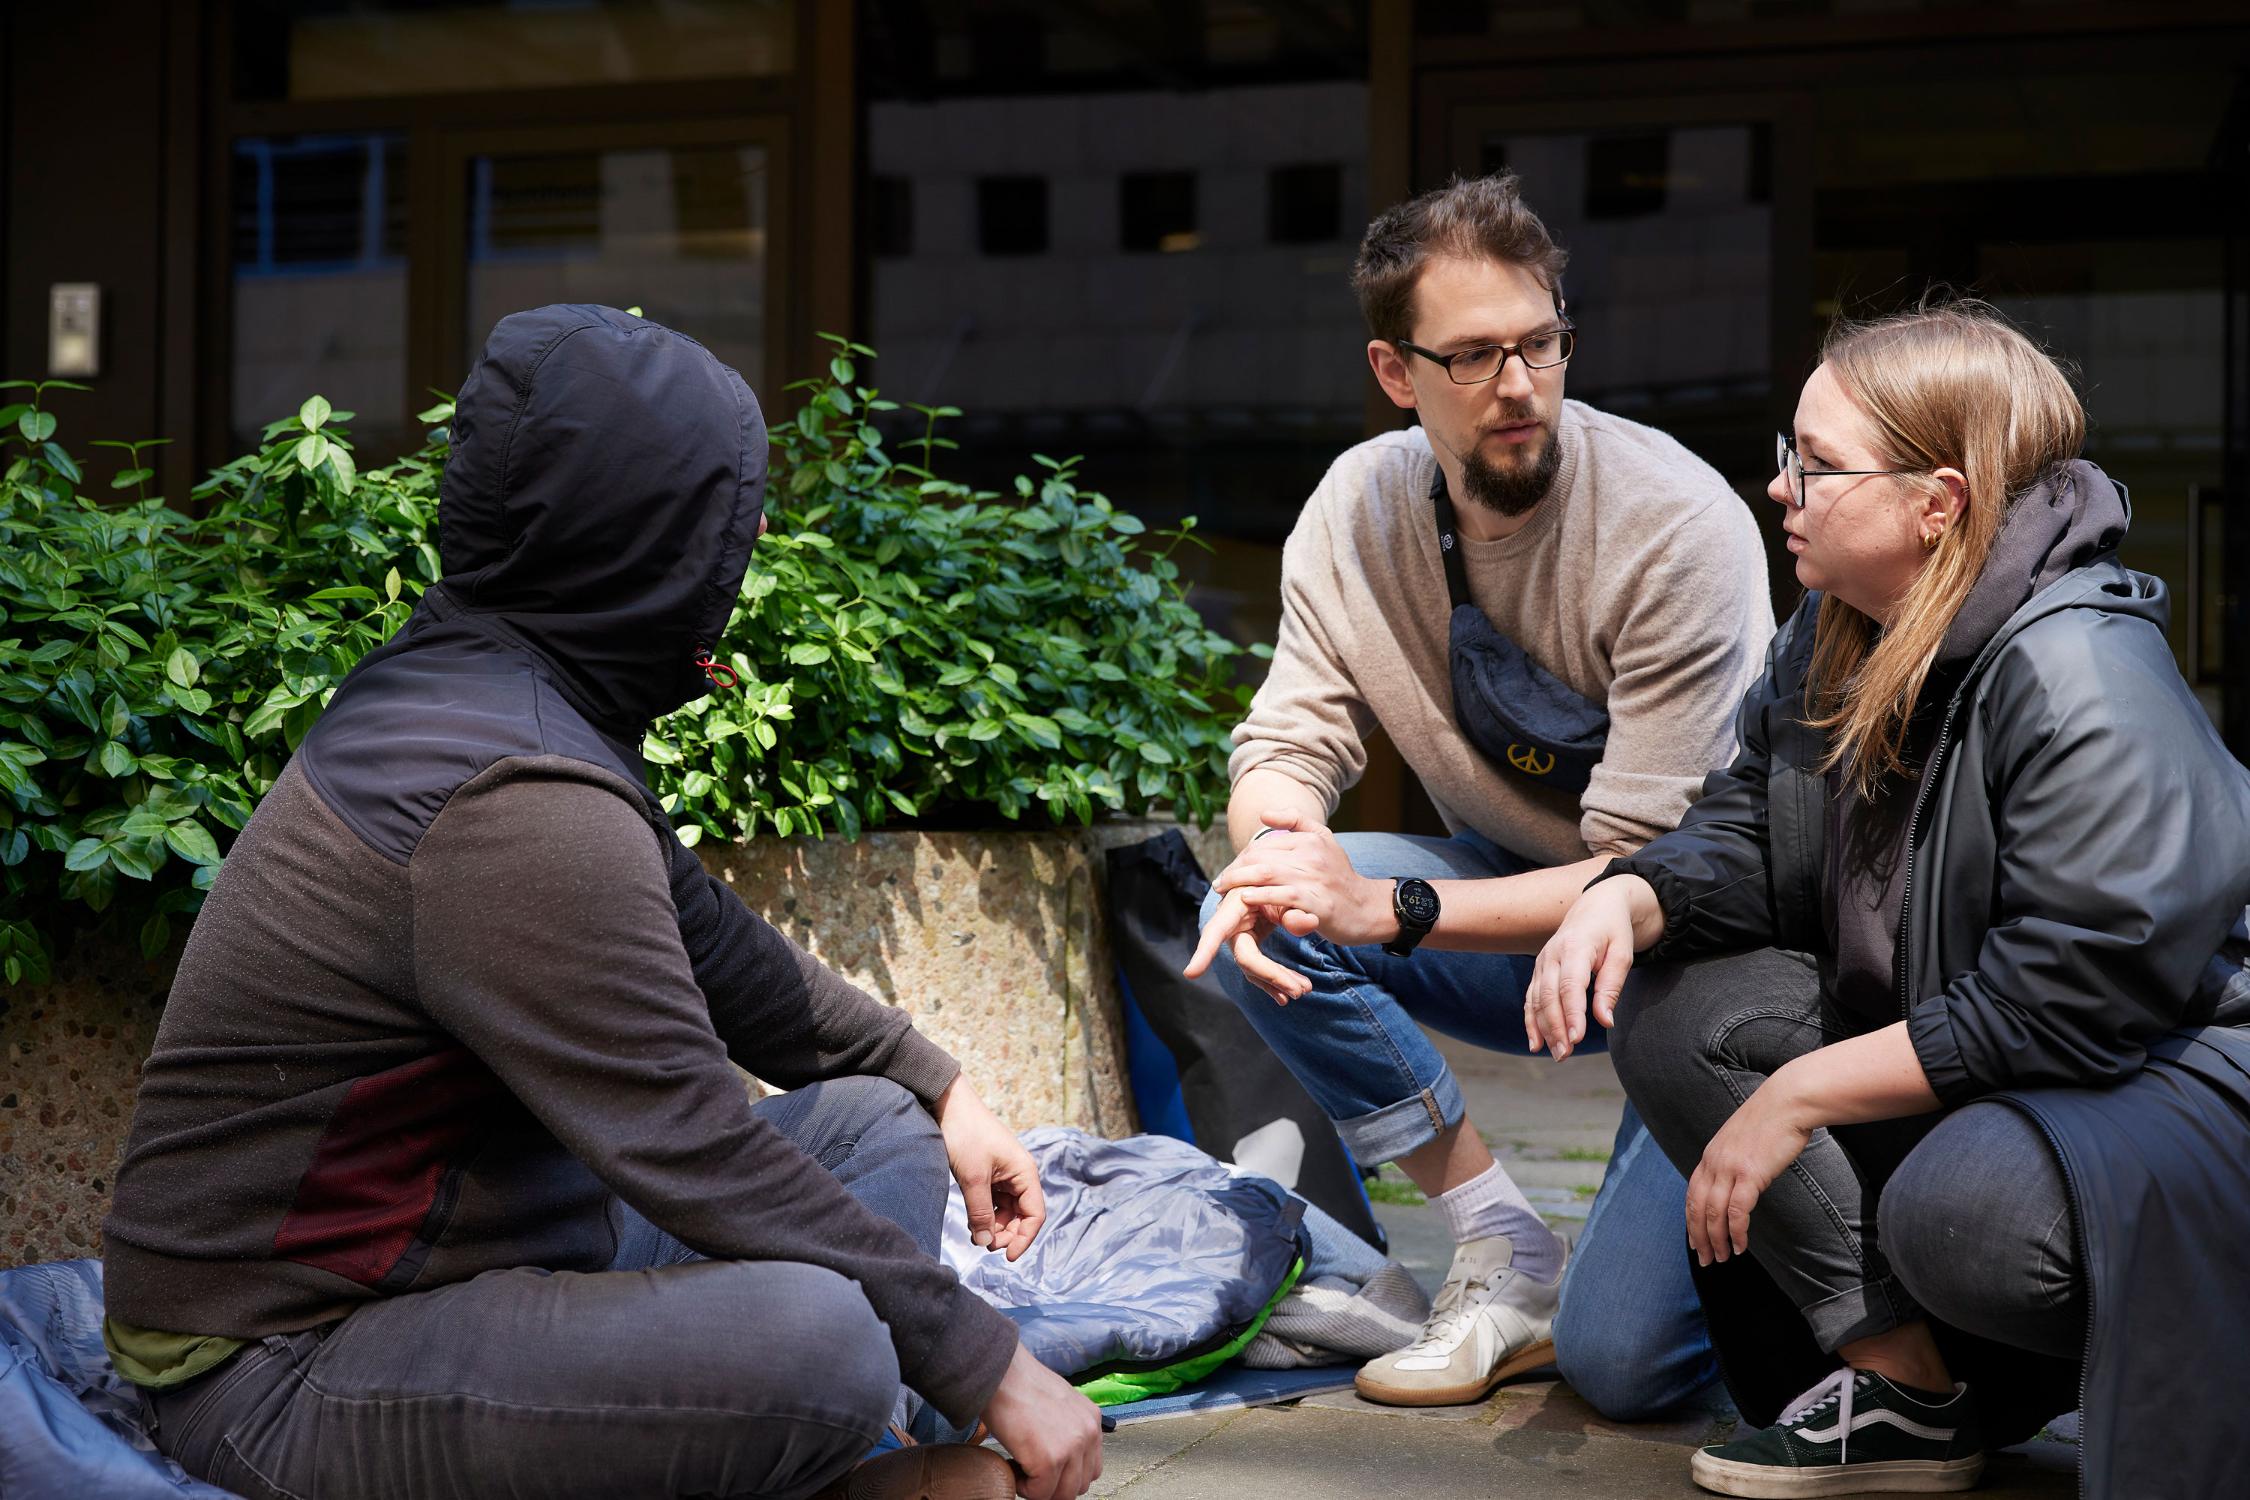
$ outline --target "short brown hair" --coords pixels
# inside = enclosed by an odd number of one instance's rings
[[[1491,259],[1528,269],[1560,301],[1560,278],[1568,257],[1522,198],[1517,174],[1505,170],[1485,177],[1455,180],[1384,211],[1372,221],[1362,241],[1352,274],[1352,284],[1372,337],[1394,341],[1412,336],[1415,289],[1426,262],[1435,255]]]

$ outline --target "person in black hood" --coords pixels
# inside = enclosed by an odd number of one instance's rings
[[[1582,894],[1538,961],[1530,1024],[1552,1040],[1582,1034],[1589,987],[1627,1093],[1689,1182],[1686,1237],[1728,1383],[1755,1433],[1694,1455],[1694,1480],[1724,1495],[1801,1496],[1971,1487],[1996,1449],[2077,1405],[2085,1491],[2098,1499],[2233,1492],[2250,1454],[2233,1406],[2250,1370],[2250,1297],[2230,1264],[2250,1225],[2250,787],[2172,662],[2161,585],[2116,561],[2129,516],[2121,490],[2079,455],[2085,412],[2056,364],[1988,307],[1960,303],[1836,331],[1804,390],[1771,487],[1808,600],[1775,640],[1765,678],[1744,702],[1739,758],[1712,775],[1681,827],[1613,865]]]
[[[728,679],[713,657],[763,525],[767,432],[749,388],[691,338],[605,307],[554,306],[503,319],[458,398],[439,511],[442,571],[401,631],[354,668],[232,849],[186,947],[143,1080],[104,1238],[109,1346],[118,1369],[148,1392],[157,1444],[191,1472],[246,1495],[810,1496],[1077,1497],[1100,1472],[1099,1414],[1019,1347],[1013,1325],[935,1260],[949,1173],[961,1183],[979,1243],[1017,1257],[1044,1215],[1032,1160],[943,1051],[755,917],[679,843],[646,780],[638,747],[651,721]],[[854,1468],[896,1416],[926,1435],[987,1422],[1017,1461],[964,1445],[922,1444]],[[736,1065],[791,1091],[752,1104]]]

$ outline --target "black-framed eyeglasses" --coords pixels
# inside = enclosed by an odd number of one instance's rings
[[[1576,328],[1567,325],[1530,336],[1514,344],[1482,344],[1446,355],[1403,339],[1392,340],[1398,348],[1431,361],[1444,369],[1452,382],[1459,385],[1478,385],[1498,377],[1510,356],[1519,358],[1528,369],[1541,370],[1567,363],[1574,351]]]
[[[1814,477],[1837,476],[1903,475],[1927,472],[1919,469],[1870,470],[1805,469],[1793,435],[1776,433],[1776,455],[1777,469],[1789,478],[1793,508],[1802,510],[1806,505],[1805,480],[1808,473]]]

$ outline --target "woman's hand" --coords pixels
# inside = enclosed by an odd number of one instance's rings
[[[937,1100],[933,1111],[942,1135],[952,1173],[962,1189],[973,1244],[1002,1252],[1013,1263],[1031,1244],[1045,1221],[1043,1193],[1035,1164],[1017,1136],[985,1105],[965,1075],[958,1075]]]
[[[1606,1027],[1614,1022],[1614,1006],[1638,948],[1653,944],[1662,933],[1663,917],[1653,889],[1641,876],[1626,874],[1593,884],[1578,897],[1536,959],[1532,980],[1526,991],[1524,1021],[1529,1049],[1536,1053],[1544,1047],[1559,1061],[1585,1037],[1590,983],[1593,1019]]]
[[[1765,1190],[1803,1151],[1816,1124],[1795,1081],[1794,1062],[1775,1072],[1741,1105],[1709,1143],[1687,1187],[1686,1224],[1689,1242],[1701,1265],[1747,1252],[1750,1214]]]

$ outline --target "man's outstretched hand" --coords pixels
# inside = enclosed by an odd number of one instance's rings
[[[1012,1263],[1030,1246],[1046,1219],[1043,1194],[1033,1160],[1014,1133],[986,1106],[965,1075],[957,1076],[938,1099],[933,1111],[944,1141],[951,1170],[963,1193],[972,1242],[981,1248],[1001,1250]]]
[[[1102,1473],[1102,1436],[1099,1409],[1019,1345],[983,1417],[995,1437],[1006,1447],[1020,1474],[1018,1492],[1026,1500],[1077,1500]]]
[[[1206,972],[1222,948],[1232,954],[1249,983],[1283,1006],[1310,991],[1310,978],[1265,955],[1261,944],[1278,927],[1300,937],[1316,933],[1347,943],[1366,939],[1339,935],[1341,910],[1359,893],[1354,883],[1361,883],[1328,829],[1311,817],[1288,811],[1268,811],[1260,814],[1264,829],[1212,883],[1222,899],[1182,974],[1194,979]]]

